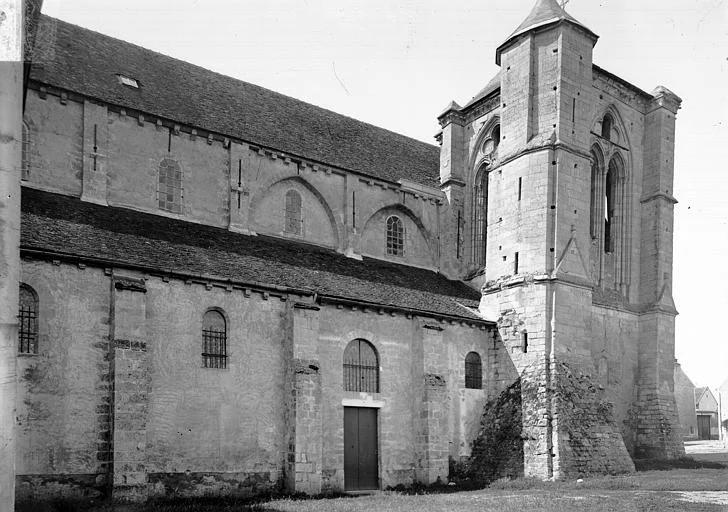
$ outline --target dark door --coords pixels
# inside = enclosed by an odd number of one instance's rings
[[[710,415],[697,415],[697,419],[698,435],[699,439],[704,440],[709,440],[711,436],[710,435]]]
[[[365,490],[378,489],[377,409],[367,408],[345,407],[344,412],[344,472],[346,490]]]

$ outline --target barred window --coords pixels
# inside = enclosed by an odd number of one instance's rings
[[[469,389],[482,389],[482,366],[481,359],[478,353],[474,352],[471,352],[466,355],[465,362],[465,387]]]
[[[222,313],[216,310],[210,310],[205,313],[203,319],[202,336],[203,346],[202,350],[203,368],[226,368],[227,364],[227,340],[226,321]]]
[[[19,292],[19,312],[18,317],[19,321],[18,344],[18,352],[22,354],[38,354],[38,295],[29,285],[21,284]]]
[[[290,190],[286,193],[285,200],[285,211],[284,232],[299,235],[302,233],[302,200],[300,194],[294,190]]]
[[[388,255],[403,256],[404,250],[404,230],[402,222],[400,218],[396,216],[389,216],[386,221],[386,250]]]
[[[158,205],[160,209],[166,210],[175,213],[181,213],[182,185],[182,172],[179,163],[169,158],[164,158],[160,164],[159,170],[158,195]]]
[[[379,363],[377,354],[375,349],[368,341],[361,339],[356,339],[349,343],[344,352],[343,364],[344,382],[344,390],[347,391],[375,393],[379,392]]]

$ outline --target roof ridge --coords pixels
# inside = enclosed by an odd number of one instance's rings
[[[225,79],[231,80],[254,87],[261,90],[328,112],[336,116],[352,120],[358,123],[363,124],[424,145],[430,147],[437,148],[438,146],[369,122],[338,112],[326,107],[309,102],[251,82],[207,68],[201,65],[166,54],[150,48],[116,37],[64,20],[50,16],[46,14],[41,14],[41,18],[53,23],[58,22],[74,28],[94,33],[101,37],[111,39],[120,43],[138,48],[146,52],[152,53],[167,60],[175,62],[180,62],[190,66],[193,66],[208,73],[212,73]]]

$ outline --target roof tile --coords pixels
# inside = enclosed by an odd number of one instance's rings
[[[331,250],[292,241],[262,236],[248,236],[217,228],[116,207],[109,207],[83,202],[76,198],[25,188],[22,194],[21,250],[43,250],[54,254],[105,261],[123,266],[148,268],[185,275],[201,275],[242,283],[271,285],[307,290],[321,295],[483,321],[476,313],[480,294],[461,282],[450,280],[436,272],[364,257],[362,261],[353,260]]]
[[[435,187],[439,182],[439,147],[389,131],[249,83],[232,78],[72,24],[42,15],[31,74],[32,80],[71,91],[118,106],[137,110],[329,165],[394,182],[404,179]],[[140,85],[138,89],[120,84],[118,74],[136,79]]]

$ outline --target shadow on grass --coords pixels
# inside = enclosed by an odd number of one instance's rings
[[[14,512],[264,512],[275,512],[277,510],[264,505],[271,501],[280,499],[295,500],[307,500],[311,501],[332,498],[352,498],[356,496],[340,493],[331,493],[312,496],[301,493],[270,493],[253,497],[195,497],[164,499],[151,499],[145,503],[134,504],[112,503],[99,500],[59,499],[39,503],[29,502],[18,503]]]
[[[655,470],[660,471],[667,471],[677,469],[728,469],[726,465],[721,463],[708,461],[697,460],[690,457],[680,457],[682,458],[668,460],[660,459],[634,459],[635,468],[638,472]]]

